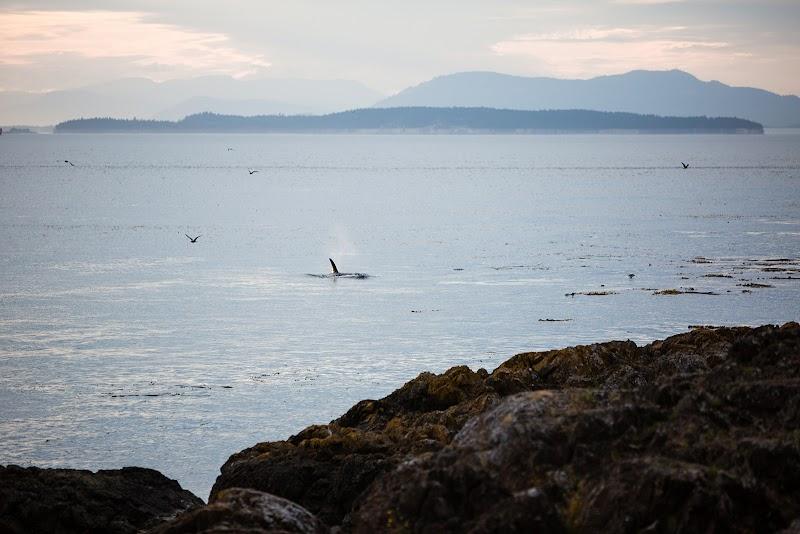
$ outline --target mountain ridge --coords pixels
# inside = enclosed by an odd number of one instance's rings
[[[404,90],[377,103],[375,107],[417,106],[504,107],[525,110],[554,109],[585,109],[601,111],[614,111],[667,116],[733,116],[755,121],[771,127],[791,127],[800,122],[800,98],[794,95],[780,95],[758,88],[729,86],[718,81],[703,81],[685,71],[675,69],[666,71],[635,70],[623,74],[605,75],[587,79],[565,79],[546,77],[529,77],[486,71],[467,71],[438,76],[430,80]]]
[[[512,75],[489,71],[467,71],[442,75],[408,88],[387,98],[358,82],[346,80],[319,80],[272,78],[238,80],[230,77],[216,75],[156,82],[146,78],[124,78],[78,88],[40,93],[0,91],[0,118],[3,126],[57,123],[79,117],[101,117],[176,120],[202,112],[248,115],[275,114],[322,114],[369,107],[482,107],[519,110],[572,109],[688,117],[708,116],[745,118],[770,127],[797,127],[800,123],[800,98],[794,95],[780,95],[758,88],[729,86],[718,81],[703,81],[685,71],[675,69],[667,71],[634,70],[623,74],[605,75],[587,79],[566,79]]]
[[[359,82],[348,80],[311,80],[288,78],[271,78],[240,80],[225,76],[205,76],[156,82],[146,78],[125,78],[76,88],[40,93],[12,91],[0,92],[0,120],[3,125],[28,124],[53,124],[76,117],[155,118],[178,120],[189,114],[207,111],[217,112],[246,111],[250,114],[262,112],[303,113],[325,113],[358,107],[370,106],[384,96]]]

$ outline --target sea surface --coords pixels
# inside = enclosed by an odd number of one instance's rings
[[[753,325],[800,320],[800,133],[778,130],[764,135],[460,135],[3,135],[0,139],[0,463],[97,469],[136,465],[158,469],[204,499],[228,455],[261,441],[283,439],[312,423],[327,423],[361,399],[382,397],[423,371],[440,372],[456,364],[491,370],[515,353],[621,338],[643,343],[687,330],[690,325]],[[330,272],[328,257],[344,272],[367,273],[368,279],[319,277]],[[659,295],[666,288],[689,293]],[[184,234],[202,236],[192,245]]]

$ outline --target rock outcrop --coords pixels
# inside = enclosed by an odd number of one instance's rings
[[[331,527],[357,532],[489,532],[530,531],[553,532],[768,532],[796,528],[800,514],[800,324],[788,323],[782,327],[700,328],[640,348],[631,342],[611,342],[515,356],[490,373],[457,366],[441,375],[424,373],[384,399],[361,402],[330,424],[312,426],[285,441],[259,444],[230,457],[212,489],[212,502],[223,497],[225,488],[244,487],[272,493],[299,503]]]
[[[269,494],[249,489],[231,488],[218,493],[214,501],[203,507],[192,510],[173,520],[163,524],[150,531],[150,534],[182,534],[232,532],[241,533],[258,533],[262,532],[294,534],[327,534],[328,528],[312,514],[300,506],[288,500]]]
[[[118,470],[101,470],[95,473],[83,470],[26,468],[11,465],[6,467],[0,466],[0,533],[134,533],[152,527],[185,511],[203,504],[202,500],[182,488],[178,483],[151,469],[128,467]]]
[[[208,505],[156,471],[139,468],[92,472],[76,470],[0,467],[0,532],[137,532],[149,529],[155,534],[246,532],[321,534],[329,532],[614,532],[800,532],[800,324],[788,323],[782,326],[726,328],[702,327],[640,348],[628,340],[516,355],[490,373],[457,366],[440,375],[424,373],[383,399],[362,401],[328,425],[314,425],[285,441],[260,444],[232,456],[221,470]]]

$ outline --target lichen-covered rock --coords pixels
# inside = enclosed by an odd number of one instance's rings
[[[783,327],[747,330],[726,340],[730,332],[700,332],[652,345],[643,356],[658,359],[644,366],[628,359],[627,365],[641,366],[643,386],[617,389],[607,387],[548,389],[508,396],[496,407],[466,423],[446,448],[404,463],[372,484],[355,505],[350,525],[354,531],[487,532],[494,528],[510,531],[579,532],[771,532],[788,526],[800,513],[800,441],[797,432],[800,391],[800,329],[795,324]],[[536,494],[537,506],[518,513],[532,521],[520,527],[519,519],[509,522],[508,510],[518,509],[519,495]],[[760,367],[744,367],[741,362],[761,362]],[[703,342],[693,349],[686,336]],[[663,345],[675,342],[671,351]]]
[[[202,500],[180,487],[178,483],[151,469],[128,467],[118,470],[101,470],[95,473],[83,470],[26,468],[11,465],[0,468],[0,533],[134,533],[153,526],[180,513],[203,504]]]
[[[223,467],[211,493],[211,499],[222,489],[232,487],[247,487],[278,495],[301,504],[330,525],[338,525],[350,511],[353,501],[375,478],[391,469],[408,454],[416,454],[439,449],[448,443],[469,417],[482,412],[500,398],[483,384],[488,374],[485,370],[474,372],[466,367],[456,367],[439,376],[426,372],[383,400],[359,402],[343,416],[327,425],[314,425],[285,441],[262,443],[233,455]]]
[[[328,528],[312,514],[300,506],[288,500],[269,494],[249,489],[231,488],[218,493],[213,501],[207,505],[184,514],[151,530],[150,534],[235,533],[243,533],[327,534]]]
[[[268,491],[296,501],[331,526],[339,526],[345,531],[484,532],[505,531],[577,532],[772,531],[786,528],[800,516],[800,324],[788,323],[782,327],[700,328],[640,348],[631,342],[611,342],[515,356],[490,373],[456,367],[439,376],[424,373],[384,399],[361,402],[331,424],[312,426],[286,441],[261,444],[230,457],[212,491],[212,496],[227,487],[240,486]]]

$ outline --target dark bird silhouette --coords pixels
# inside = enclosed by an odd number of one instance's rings
[[[227,147],[227,151],[232,151],[235,150],[231,147]]]
[[[336,265],[332,259],[330,257],[329,259],[332,269],[333,274],[337,275],[339,272]]]
[[[628,277],[631,279],[635,277],[635,274],[631,273],[627,275],[629,276]]]
[[[249,174],[251,175],[259,172],[259,170],[248,170]]]
[[[69,164],[69,165],[74,167],[75,165],[75,164],[68,160],[64,160],[65,163]]]
[[[192,243],[196,243],[200,236],[202,235],[199,235],[193,238],[188,235],[189,234],[184,234],[190,241]]]
[[[684,169],[688,169],[689,168],[689,164],[681,162],[682,165]]]

